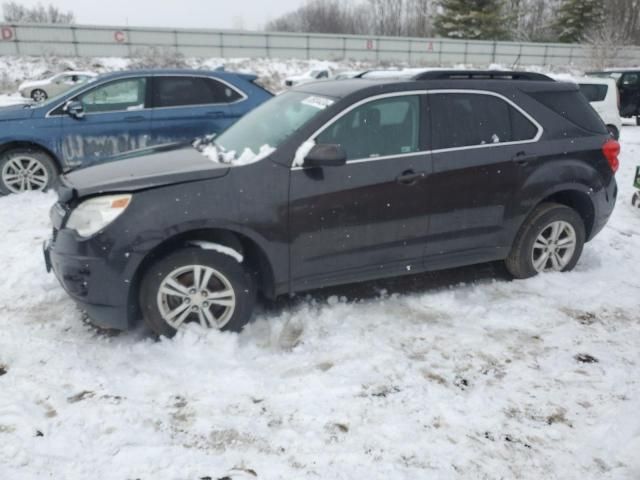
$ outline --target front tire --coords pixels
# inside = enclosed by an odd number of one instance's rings
[[[48,99],[48,95],[44,90],[40,89],[36,89],[31,92],[31,98],[37,103],[43,102],[44,101]]]
[[[51,188],[57,177],[58,173],[54,160],[47,154],[41,150],[33,149],[14,149],[6,152],[0,156],[0,194],[5,195],[10,194],[21,193],[29,191],[45,191]]]
[[[540,273],[571,271],[576,265],[582,253],[586,237],[584,222],[576,211],[566,206],[553,203],[544,203],[537,207],[522,226],[516,237],[511,251],[505,262],[508,270],[515,278],[522,279],[533,277]]]
[[[146,273],[141,284],[139,300],[145,323],[158,336],[173,337],[185,324],[195,322],[206,328],[213,328],[221,330],[239,332],[250,320],[256,302],[256,289],[252,276],[247,272],[242,264],[232,257],[212,250],[206,250],[195,247],[187,247],[172,253],[154,264]]]

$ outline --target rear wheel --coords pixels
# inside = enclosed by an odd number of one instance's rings
[[[532,277],[540,273],[570,271],[575,267],[582,253],[585,241],[585,229],[583,220],[576,211],[563,205],[552,203],[546,203],[537,207],[523,225],[518,233],[510,254],[506,260],[507,269],[514,277],[523,279]]]
[[[230,256],[213,251],[190,247],[181,249],[160,260],[149,269],[142,281],[139,300],[145,322],[157,335],[171,337],[181,328],[188,323],[199,323],[202,327],[239,332],[250,320],[255,304],[256,290],[252,277],[245,269],[243,265]]]
[[[36,89],[31,92],[31,98],[36,102],[41,102],[45,101],[48,97],[47,93],[44,90],[40,89]]]
[[[51,187],[57,176],[57,168],[52,158],[44,152],[40,150],[20,149],[14,149],[6,152],[0,156],[0,194],[5,195],[15,193],[21,193],[29,191],[45,191]]]

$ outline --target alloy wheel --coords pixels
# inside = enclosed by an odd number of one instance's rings
[[[533,266],[538,273],[551,272],[560,272],[564,270],[571,261],[575,252],[577,245],[577,236],[574,227],[567,222],[561,221],[555,221],[543,229],[537,238],[533,246],[532,256]]]
[[[9,159],[5,164],[2,169],[1,175],[2,181],[9,191],[13,193],[20,193],[28,191],[41,191],[45,190],[49,182],[49,174],[44,164],[35,158],[27,156],[17,156]]]
[[[164,278],[160,285],[157,296],[158,307],[163,320],[174,329],[179,329],[184,323],[193,322],[199,322],[202,327],[221,329],[231,320],[236,306],[236,295],[230,282],[222,273],[208,266],[196,265],[190,265],[176,269]]]
[[[47,99],[47,95],[44,91],[40,90],[34,90],[31,95],[32,99],[36,102],[42,102],[46,100]]]

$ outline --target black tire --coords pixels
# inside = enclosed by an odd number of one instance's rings
[[[153,264],[143,277],[139,297],[139,302],[145,323],[157,336],[173,337],[178,331],[164,319],[161,312],[158,297],[159,289],[167,276],[179,269],[195,265],[212,268],[225,277],[235,294],[235,308],[229,320],[220,330],[238,332],[250,321],[256,303],[256,288],[253,278],[243,265],[231,256],[214,251],[195,247],[186,247],[172,253]],[[193,321],[199,321],[197,313],[189,313],[187,318],[183,324]],[[180,307],[181,303],[177,298],[172,298],[172,302]],[[213,277],[211,281],[221,283],[217,278]],[[211,306],[214,310],[218,308],[225,308]]]
[[[607,130],[608,130],[611,137],[616,140],[619,140],[620,136],[620,133],[618,129],[613,125],[607,125]]]
[[[539,273],[534,266],[534,244],[539,236],[554,222],[562,221],[571,225],[575,231],[576,241],[575,249],[569,263],[561,270],[564,272],[571,271],[576,265],[582,253],[586,237],[584,223],[580,215],[573,209],[563,205],[554,203],[543,203],[536,208],[522,226],[517,234],[511,251],[505,262],[507,269],[515,278],[522,279],[531,278]]]
[[[46,175],[46,181],[42,188],[37,188],[34,182],[32,190],[46,191],[55,185],[58,175],[58,170],[55,162],[51,156],[41,150],[25,148],[18,148],[9,150],[0,155],[0,195],[6,195],[16,193],[21,193],[15,184],[11,184],[8,179],[8,175],[15,171],[9,164],[11,161],[18,161],[24,165],[28,163],[28,159],[36,161],[42,168],[38,167],[38,172],[44,172]]]
[[[30,95],[32,99],[36,102],[40,102],[44,101],[48,99],[48,95],[45,90],[40,89],[36,89],[32,91]]]
[[[640,116],[636,116],[635,118],[636,122],[636,125],[639,126],[640,126]]]

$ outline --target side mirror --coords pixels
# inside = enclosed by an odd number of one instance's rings
[[[307,155],[304,160],[304,166],[309,167],[333,167],[345,165],[347,160],[347,155],[344,149],[340,145],[330,144],[320,144],[314,146]]]
[[[75,119],[80,119],[84,118],[85,114],[84,107],[80,101],[72,100],[65,105],[64,110],[68,115]]]

